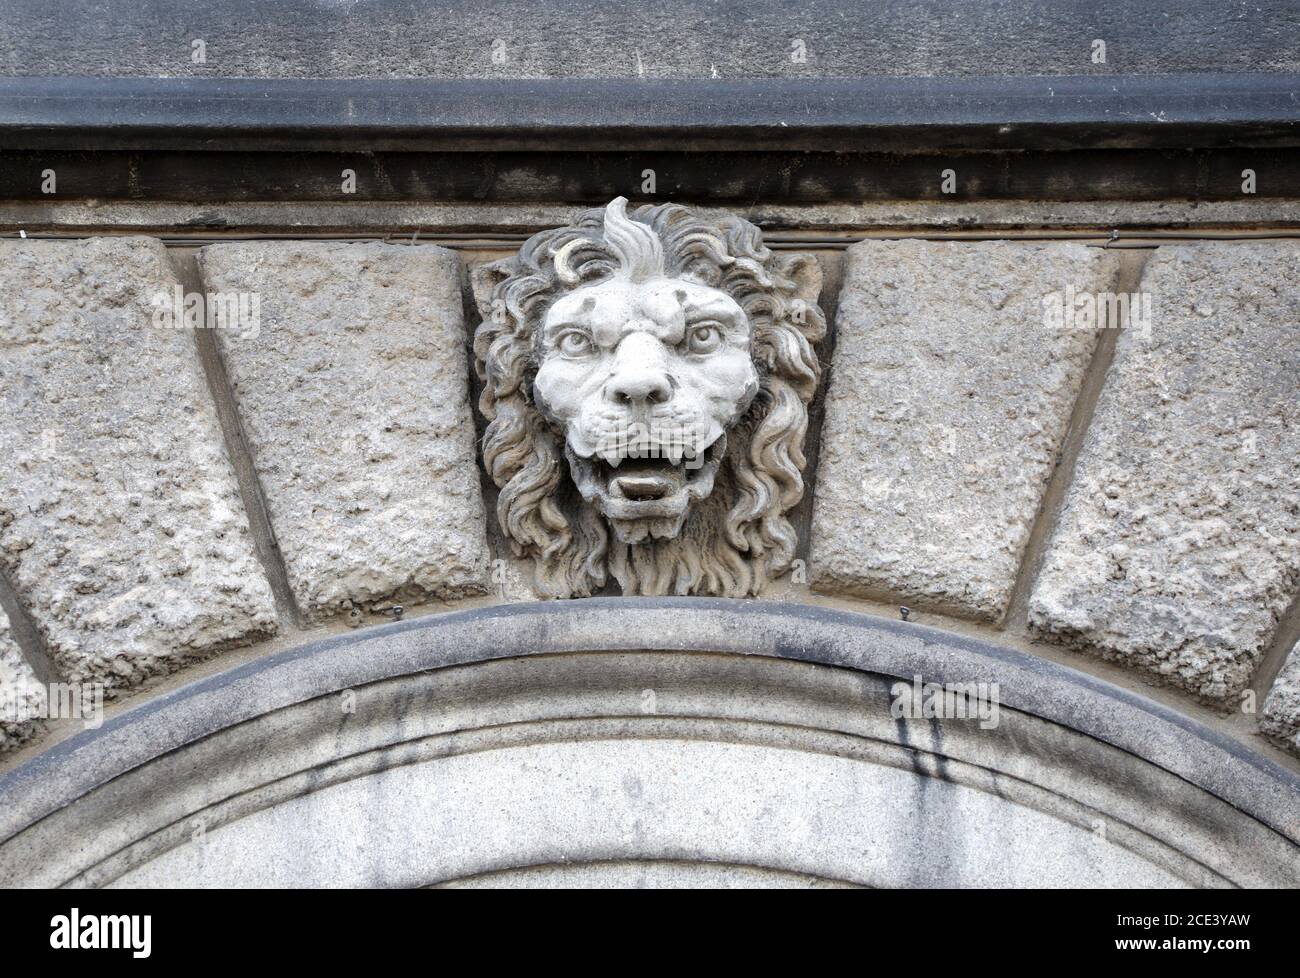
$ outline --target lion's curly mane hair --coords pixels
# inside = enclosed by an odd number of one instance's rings
[[[532,403],[532,383],[539,364],[535,338],[551,303],[565,292],[603,280],[619,271],[619,251],[606,234],[606,208],[587,210],[570,226],[535,234],[512,258],[479,266],[472,275],[482,321],[474,337],[476,368],[483,385],[479,406],[488,423],[482,448],[485,468],[500,490],[496,514],[517,557],[534,557],[538,592],[551,597],[588,596],[612,575],[626,594],[757,595],[768,578],[788,570],[795,551],[796,533],[785,514],[801,500],[807,408],[818,383],[819,365],[812,346],[825,332],[825,319],[817,304],[822,279],[813,255],[775,254],[762,243],[758,227],[725,212],[702,213],[677,205],[636,207],[627,217],[652,229],[662,245],[664,272],[727,291],[748,315],[752,330],[752,355],[762,386],[744,416],[726,432],[726,451],[711,494],[694,505],[678,538],[627,545],[616,540],[598,509],[584,501],[569,477],[562,433]],[[621,221],[623,200],[611,204]]]

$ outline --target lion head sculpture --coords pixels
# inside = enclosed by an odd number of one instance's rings
[[[548,597],[588,596],[613,576],[625,594],[750,596],[791,565],[797,536],[786,515],[802,497],[807,406],[818,383],[819,367],[812,345],[824,335],[825,321],[818,304],[821,270],[812,255],[776,255],[763,245],[758,228],[739,217],[672,205],[642,206],[628,214],[624,197],[601,208],[583,212],[574,225],[533,235],[513,258],[479,266],[471,276],[482,320],[474,339],[477,372],[484,385],[479,404],[488,423],[483,445],[484,466],[500,490],[497,507],[500,525],[517,556],[534,558],[536,587]]]

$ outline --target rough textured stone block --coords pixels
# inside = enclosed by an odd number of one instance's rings
[[[1300,644],[1296,644],[1266,697],[1259,730],[1267,736],[1290,748],[1294,752],[1300,755]]]
[[[259,563],[191,334],[154,324],[152,299],[170,293],[176,281],[161,243],[145,238],[107,238],[73,242],[0,242],[0,459],[0,556],[67,678],[125,687],[223,647],[273,632],[277,626],[271,594]]]
[[[207,289],[260,294],[260,330],[256,336],[219,332],[223,355],[296,601],[308,617],[327,616],[349,606],[433,596],[450,598],[487,589],[488,554],[467,378],[468,369],[458,262],[454,253],[438,247],[365,244],[257,242],[210,246],[199,254]]]
[[[1090,292],[1113,291],[1118,259],[1113,253],[1070,243],[863,241],[848,250],[816,485],[811,555],[813,584],[817,589],[897,599],[985,619],[999,619],[1006,610],[1023,551],[1098,336],[1096,327],[1048,323],[1043,298],[1068,288]]]
[[[1159,247],[1145,270],[1141,288],[1153,296],[1153,326],[1148,339],[1136,331],[1123,333],[1032,598],[1029,618],[1034,629],[1147,671],[1210,701],[1223,701],[1242,691],[1300,581],[1300,406],[1297,396],[1300,355],[1300,249],[1295,242],[1226,242]]]
[[[4,611],[0,609],[0,752],[13,749],[30,739],[39,730],[39,720],[35,719],[44,715],[46,692],[25,660],[12,634],[8,618]]]

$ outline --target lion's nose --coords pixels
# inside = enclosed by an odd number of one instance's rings
[[[616,349],[612,373],[605,386],[605,396],[608,401],[626,408],[643,409],[669,401],[673,394],[674,386],[669,374],[663,344],[647,330],[633,330],[621,340]]]
[[[627,407],[641,407],[665,403],[672,397],[672,386],[667,374],[661,370],[644,367],[636,367],[629,365],[619,370],[609,381],[606,387],[606,397],[614,403]]]

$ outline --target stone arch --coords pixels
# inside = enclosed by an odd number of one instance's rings
[[[0,817],[0,882],[53,886],[610,884],[1179,886],[1295,885],[1295,803],[1300,779],[1175,711],[1056,663],[924,626],[814,607],[755,601],[640,598],[500,606],[417,619],[308,643],[190,682],[55,746],[0,778],[0,795],[15,801]],[[999,723],[891,716],[892,689],[920,675],[925,681],[998,683]]]

